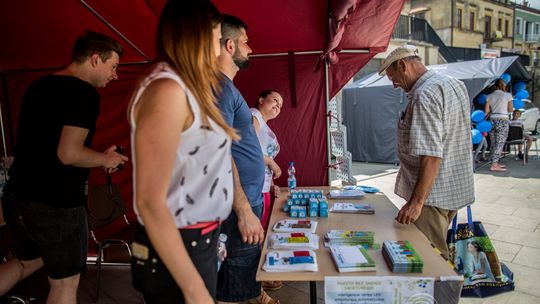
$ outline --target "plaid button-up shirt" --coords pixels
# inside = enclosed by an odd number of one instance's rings
[[[400,161],[400,169],[396,180],[395,193],[408,201],[411,197],[419,175],[421,156],[431,156],[441,158],[440,169],[425,204],[449,210],[456,210],[474,202],[474,189],[470,109],[470,101],[464,84],[459,80],[443,75],[438,74],[434,71],[428,71],[418,79],[408,94],[408,104],[405,112],[401,113],[397,130],[397,150]]]

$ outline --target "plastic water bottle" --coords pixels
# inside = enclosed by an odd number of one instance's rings
[[[217,244],[217,270],[219,271],[222,262],[225,258],[226,254],[226,242],[228,238],[226,234],[220,233]]]
[[[288,171],[288,188],[291,189],[295,189],[297,185],[296,180],[295,173],[296,171],[294,166],[294,162],[290,162],[289,164]]]

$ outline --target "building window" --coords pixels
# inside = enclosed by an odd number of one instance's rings
[[[475,24],[476,20],[475,18],[475,14],[474,12],[470,12],[470,30],[473,31],[475,30]]]
[[[491,16],[487,16],[486,14],[485,19],[484,34],[484,38],[489,39],[491,34]]]
[[[505,21],[505,37],[509,37],[509,21],[507,18]]]
[[[463,17],[462,19],[463,14],[463,10],[460,8],[458,8],[457,11],[457,27],[460,29],[464,28],[463,27]]]
[[[515,29],[515,33],[521,35],[522,33],[522,19],[520,18],[516,18]]]
[[[502,18],[499,18],[498,21],[498,28],[497,30],[502,32],[502,26],[503,22]]]
[[[535,23],[534,26],[534,35],[538,35],[540,32],[540,25],[539,23]]]

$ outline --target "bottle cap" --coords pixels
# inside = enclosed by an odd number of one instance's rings
[[[224,242],[226,242],[228,238],[226,234],[220,233],[219,237],[219,241]]]
[[[294,165],[294,162],[292,161],[293,162],[289,162],[289,165]]]

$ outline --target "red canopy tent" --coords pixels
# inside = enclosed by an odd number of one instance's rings
[[[385,51],[404,0],[283,0],[263,1],[241,0],[213,0],[221,11],[238,16],[249,25],[248,34],[253,53],[250,69],[238,73],[235,83],[251,105],[260,91],[271,88],[281,92],[285,101],[281,115],[270,123],[281,143],[281,151],[276,160],[284,169],[288,161],[295,161],[299,186],[328,184],[327,116],[326,101],[337,93],[375,54]],[[103,149],[112,144],[120,144],[129,149],[129,130],[126,119],[126,110],[128,99],[138,77],[154,55],[154,34],[158,19],[165,0],[62,0],[42,1],[21,0],[0,2],[0,94],[7,149],[11,154],[17,122],[19,106],[22,95],[32,80],[67,63],[73,40],[86,29],[103,32],[112,36],[122,43],[126,50],[119,73],[120,79],[102,90],[102,110],[94,143],[95,149]],[[131,198],[131,166],[113,178],[121,185],[124,198]],[[102,178],[96,169],[93,180]],[[283,176],[277,184],[285,185]],[[326,65],[327,57],[332,64]]]

